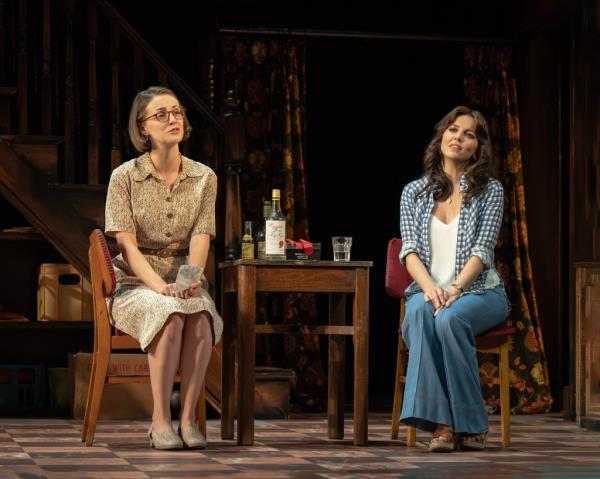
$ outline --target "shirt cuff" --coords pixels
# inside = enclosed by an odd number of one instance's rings
[[[104,233],[108,236],[113,236],[114,238],[116,232],[125,232],[129,233],[136,234],[135,228],[131,225],[111,223],[107,223],[104,229]]]
[[[410,253],[418,253],[416,242],[412,241],[406,241],[408,242],[403,242],[403,243],[399,256],[400,262],[405,265],[405,257]]]
[[[492,256],[488,250],[480,247],[473,247],[471,250],[471,256],[478,256],[484,265],[484,271],[488,269],[491,265],[492,261]]]

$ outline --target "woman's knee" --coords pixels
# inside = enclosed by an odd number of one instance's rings
[[[169,316],[163,327],[162,332],[162,336],[165,337],[165,336],[170,340],[175,340],[179,338],[182,334],[183,329],[185,320],[183,315],[176,313]]]
[[[210,322],[211,320],[209,314],[205,312],[196,313],[187,315],[185,323],[185,330],[192,330],[195,336],[199,338],[207,338],[212,337]]]
[[[410,329],[416,327],[417,330],[421,330],[425,328],[429,329],[434,318],[433,316],[434,310],[430,302],[424,301],[422,293],[416,293],[406,304],[405,315],[402,326],[402,336],[406,340]]]
[[[423,293],[417,293],[411,297],[406,303],[406,316],[428,316],[433,315],[434,309],[430,302],[424,300],[424,296]]]
[[[435,318],[435,329],[438,336],[443,337],[449,335],[454,335],[459,331],[463,331],[468,328],[468,324],[450,307],[448,308],[443,308]]]

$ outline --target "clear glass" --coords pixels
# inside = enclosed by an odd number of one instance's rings
[[[344,236],[333,236],[332,239],[333,256],[333,260],[337,262],[343,262],[350,261],[350,256],[352,241],[352,237]]]

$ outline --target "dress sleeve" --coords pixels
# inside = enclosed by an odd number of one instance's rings
[[[400,204],[400,227],[402,243],[402,246],[399,257],[402,264],[405,264],[405,259],[408,254],[413,252],[418,254],[417,243],[417,234],[415,224],[415,194],[411,185],[407,185],[402,192]]]
[[[118,232],[126,232],[135,234],[136,230],[131,205],[131,193],[126,172],[119,168],[114,170],[111,176],[108,188],[105,209],[105,233],[110,236],[114,236]]]
[[[201,194],[199,212],[193,227],[191,235],[208,234],[212,240],[215,236],[216,231],[215,222],[215,206],[217,191],[217,176],[212,170],[205,181]]]
[[[477,227],[474,243],[471,249],[471,256],[476,256],[480,258],[487,270],[492,264],[493,253],[502,221],[504,202],[503,187],[499,181],[495,180],[490,182],[486,190],[483,194],[482,205],[477,223]]]

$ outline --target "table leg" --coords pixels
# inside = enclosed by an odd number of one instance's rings
[[[238,308],[237,334],[238,366],[237,401],[238,409],[238,420],[237,424],[238,434],[237,441],[239,445],[252,445],[254,436],[254,405],[255,383],[254,371],[255,367],[255,330],[256,308],[256,267],[243,265],[239,267],[237,286]]]
[[[329,439],[344,439],[344,415],[345,393],[345,344],[346,338],[342,335],[330,335],[328,339],[329,344],[328,349],[328,435]],[[338,293],[329,293],[329,323],[332,325],[344,325],[346,320],[346,295]]]
[[[234,294],[228,294],[222,293],[222,315],[224,322],[222,342],[221,346],[222,352],[222,375],[221,386],[222,390],[221,407],[221,435],[222,439],[233,439],[234,435],[235,391],[235,338],[236,316],[236,298]]]
[[[369,318],[369,281],[367,268],[356,268],[356,286],[353,305],[354,349],[354,446],[367,446],[368,438],[368,390]]]

